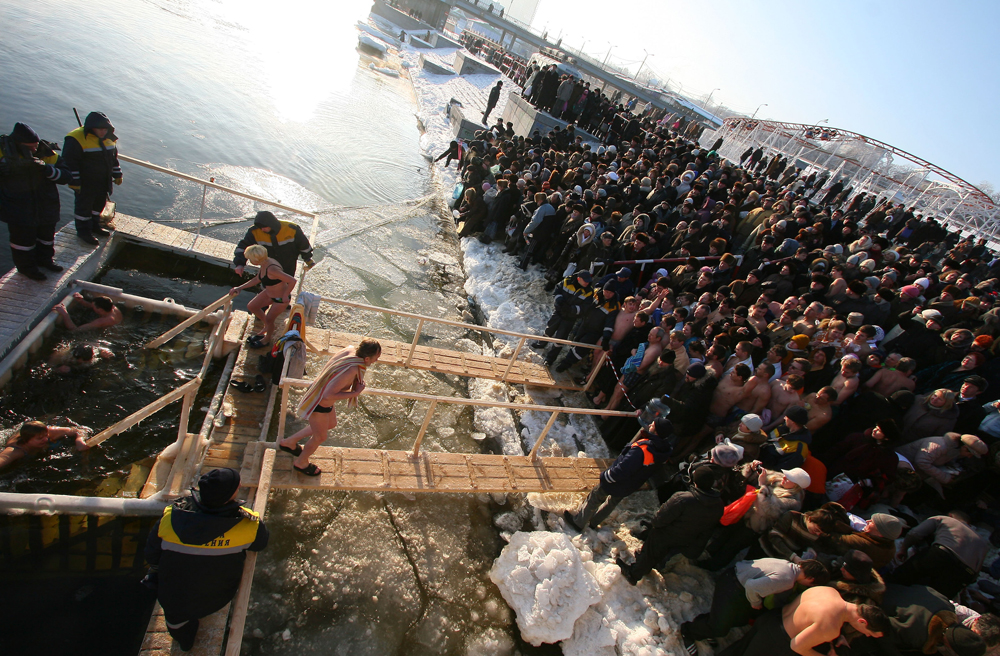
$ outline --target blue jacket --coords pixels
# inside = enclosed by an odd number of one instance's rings
[[[624,497],[640,489],[653,473],[655,466],[666,460],[672,452],[672,444],[669,440],[654,436],[649,436],[626,446],[611,466],[601,474],[601,488],[610,495],[617,497]]]

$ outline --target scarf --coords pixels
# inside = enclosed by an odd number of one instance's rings
[[[354,390],[359,383],[363,381],[366,369],[363,359],[354,355],[354,347],[349,346],[332,356],[306,391],[296,411],[299,417],[305,419],[310,416],[323,398],[342,386],[344,375],[356,367],[356,377],[351,383],[350,389]],[[348,399],[348,408],[357,406],[357,397]]]

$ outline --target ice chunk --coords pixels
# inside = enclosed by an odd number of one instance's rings
[[[554,643],[572,637],[573,625],[589,606],[601,600],[601,590],[596,580],[584,567],[578,550],[565,534],[537,531],[532,533],[522,532],[515,533],[490,571],[490,578],[497,585],[506,601],[514,610],[523,639],[536,646],[545,643]]]

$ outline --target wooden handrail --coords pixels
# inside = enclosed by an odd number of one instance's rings
[[[188,327],[201,320],[216,309],[232,299],[232,296],[228,294],[213,302],[195,314],[183,321],[166,332],[145,345],[147,349],[157,348],[168,341]]]
[[[448,403],[480,407],[492,407],[514,409],[525,411],[556,412],[571,414],[606,416],[635,417],[637,413],[620,411],[560,406],[543,406],[539,405],[471,399],[460,397],[437,396],[424,394],[366,387],[361,394],[411,399],[421,401]],[[299,387],[308,387],[313,381],[291,378],[285,378],[281,384]]]
[[[149,416],[182,397],[191,389],[195,389],[201,384],[201,379],[197,377],[183,385],[171,391],[110,427],[93,436],[85,442],[89,448],[95,446],[109,438],[130,428]]]
[[[142,160],[119,154],[118,158],[124,161],[193,182],[238,196],[301,215],[315,217],[316,213],[303,210],[272,201],[261,197],[250,194],[206,180],[189,175]]]
[[[416,319],[423,321],[430,321],[446,325],[514,337],[538,340],[555,344],[593,349],[601,349],[600,344],[591,344],[576,342],[554,338],[543,335],[535,335],[510,331],[457,321],[432,317],[359,303],[326,297],[321,297],[322,301],[338,305]]]

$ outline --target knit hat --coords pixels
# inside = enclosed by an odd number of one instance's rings
[[[874,270],[876,263],[873,259],[866,259],[861,262],[860,266],[869,270]]]
[[[706,375],[706,369],[704,365],[700,363],[696,363],[688,368],[686,374],[696,379],[700,379]]]
[[[906,285],[901,288],[901,293],[906,296],[910,298],[918,298],[922,293],[922,288],[916,285]]]
[[[655,419],[653,423],[655,430],[656,436],[665,439],[673,435],[673,426],[669,419],[663,417]]]
[[[809,336],[805,335],[796,335],[786,344],[786,348],[790,351],[795,352],[803,352],[807,350],[810,342]]]
[[[923,277],[916,280],[914,284],[921,287],[925,290],[929,288],[931,284],[930,278]]]
[[[741,416],[740,422],[751,432],[759,431],[763,425],[762,419],[756,414],[751,413]]]
[[[732,442],[730,438],[726,438],[723,443],[725,445],[733,448],[737,450],[738,456],[738,462],[743,460],[745,449],[742,445]]]
[[[786,478],[800,487],[800,488],[805,489],[811,485],[811,476],[803,468],[795,468],[787,470],[782,470],[781,472]]]
[[[864,321],[864,314],[857,312],[852,312],[848,314],[847,321],[848,325],[855,327],[859,327],[863,325]]]
[[[919,316],[926,321],[933,320],[939,322],[943,321],[943,316],[940,311],[933,309],[927,309],[920,312]]]
[[[714,463],[727,468],[733,467],[739,463],[740,457],[738,450],[733,446],[725,444],[720,444],[713,448],[710,453],[711,459]]]
[[[215,469],[200,477],[198,485],[198,497],[201,504],[208,508],[217,508],[226,504],[233,496],[240,486],[240,474],[236,469],[228,468]]]
[[[808,416],[808,412],[803,406],[791,406],[786,411],[785,416],[799,426],[805,426],[809,419]]]
[[[880,279],[874,276],[869,276],[864,278],[865,284],[869,286],[872,290],[877,289],[880,283]]]
[[[956,623],[945,630],[944,635],[946,641],[949,647],[959,656],[983,656],[987,648],[985,641],[975,632],[959,623]]]
[[[865,253],[858,253],[851,256],[847,259],[847,263],[851,265],[857,266],[861,264],[865,259]]]
[[[26,124],[18,122],[15,125],[9,137],[16,143],[22,144],[31,143],[36,143],[40,141],[38,134]]]
[[[994,340],[991,336],[987,335],[980,335],[975,338],[973,343],[977,346],[984,349],[990,348]]]
[[[903,526],[903,522],[898,518],[892,515],[885,513],[874,513],[871,517],[876,529],[885,538],[895,540],[900,536]]]
[[[844,554],[844,560],[843,567],[858,583],[867,583],[872,579],[873,562],[870,556],[860,550],[852,549]]]

